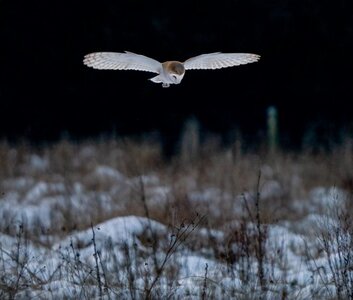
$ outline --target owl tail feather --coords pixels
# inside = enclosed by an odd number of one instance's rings
[[[158,83],[162,83],[163,82],[161,78],[160,79],[160,75],[158,75],[154,77],[149,79],[150,80],[153,82]]]

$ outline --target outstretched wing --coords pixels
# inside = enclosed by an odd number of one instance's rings
[[[227,53],[215,52],[217,53],[212,53],[200,55],[189,59],[184,62],[184,66],[186,70],[197,69],[217,69],[235,66],[246,64],[258,61],[260,58],[260,56],[256,54],[244,53]]]
[[[155,73],[159,73],[159,71],[162,67],[161,63],[151,58],[141,55],[126,51],[125,53],[109,52],[98,52],[92,53],[85,55],[83,62],[86,65],[95,69],[114,70],[134,70],[151,72]]]

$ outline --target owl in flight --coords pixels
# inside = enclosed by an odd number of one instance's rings
[[[151,72],[159,75],[149,79],[154,83],[161,83],[164,88],[168,87],[172,84],[179,84],[183,78],[186,70],[201,69],[217,69],[241,65],[256,62],[260,59],[260,56],[256,54],[242,53],[223,53],[219,52],[199,55],[191,58],[184,62],[174,61],[167,61],[162,63],[146,56],[125,51],[125,53],[109,52],[96,52],[85,55],[83,62],[86,65],[95,69],[114,70],[134,70]]]

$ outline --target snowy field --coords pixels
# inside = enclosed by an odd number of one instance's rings
[[[36,148],[25,145],[11,146],[5,143],[0,144],[0,192],[0,299],[339,299],[353,299],[353,256],[352,221],[353,153],[350,145],[343,146],[332,153],[292,155],[281,153],[275,155],[244,153],[237,147],[222,149],[213,145],[205,145],[195,157],[186,155],[167,162],[163,161],[159,145],[145,142],[106,140],[108,141],[72,143],[64,141],[54,145]]]

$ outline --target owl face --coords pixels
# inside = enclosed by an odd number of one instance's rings
[[[175,73],[170,73],[169,75],[169,79],[170,78],[172,82],[170,83],[176,84],[180,84],[180,83],[182,80],[184,76],[184,74],[180,75]]]

